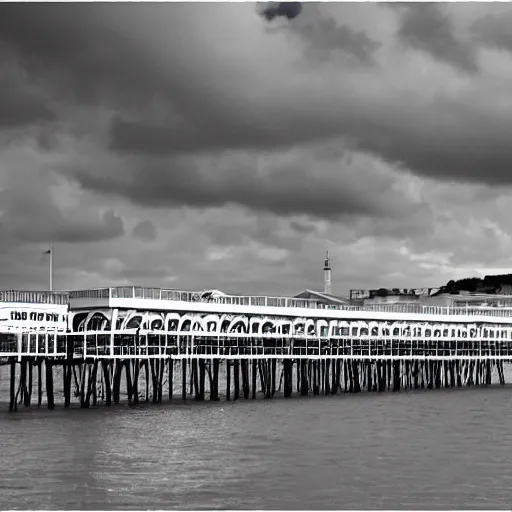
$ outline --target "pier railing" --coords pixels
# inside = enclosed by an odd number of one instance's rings
[[[88,298],[101,299],[131,299],[164,300],[197,303],[210,303],[241,306],[320,309],[327,310],[380,312],[387,313],[403,313],[437,315],[455,315],[512,318],[512,307],[495,307],[467,306],[463,307],[441,306],[431,306],[418,303],[401,303],[375,304],[359,306],[323,304],[314,299],[303,299],[286,297],[217,295],[205,296],[200,292],[162,289],[158,288],[130,287],[99,288],[95,290],[71,291],[69,295],[70,299],[84,299]]]
[[[312,358],[317,357],[351,359],[469,359],[512,359],[512,343],[508,332],[500,331],[493,333],[496,337],[489,337],[489,333],[479,332],[477,336],[470,338],[451,337],[440,335],[436,339],[413,336],[372,335],[360,336],[337,335],[328,337],[271,334],[259,336],[237,333],[218,333],[208,336],[203,333],[148,331],[128,334],[122,331],[89,331],[81,333],[0,333],[0,357],[41,357],[54,359],[69,358],[169,358],[179,359],[196,358],[210,359],[237,358]]]
[[[26,303],[49,304],[65,305],[69,303],[69,292],[64,292],[60,291],[56,292],[44,291],[9,290],[0,290],[0,302]]]

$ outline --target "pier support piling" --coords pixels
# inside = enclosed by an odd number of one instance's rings
[[[45,363],[46,379],[46,383],[47,405],[48,409],[53,410],[55,407],[54,399],[53,376],[53,365],[50,360],[46,360]]]

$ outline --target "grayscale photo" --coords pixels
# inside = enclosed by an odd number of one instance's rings
[[[1,2],[0,16],[0,510],[508,510],[512,503],[512,5],[506,2],[133,2]]]

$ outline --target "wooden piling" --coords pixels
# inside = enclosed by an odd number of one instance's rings
[[[102,362],[102,366],[104,378],[105,386],[105,403],[107,406],[111,406],[112,398],[111,382],[110,373],[111,361],[104,359]]]
[[[315,396],[319,395],[319,391],[318,374],[318,369],[317,371],[318,365],[318,359],[317,361],[316,359],[312,361],[312,368],[313,388],[313,393]]]
[[[9,412],[13,412],[17,411],[16,388],[16,368],[17,364],[16,360],[13,356],[10,360],[10,393],[9,408]]]
[[[258,362],[258,369],[260,385],[261,392],[265,395],[266,391],[265,374],[265,368],[266,360],[264,359],[259,359]]]
[[[309,386],[310,388],[308,372],[310,364],[310,360],[304,359],[300,360],[301,364],[300,386],[300,396],[308,396],[309,392]]]
[[[212,376],[212,388],[210,391],[210,400],[217,401],[219,400],[219,390],[218,392],[219,384],[219,375],[220,359],[213,359],[211,363],[213,369]]]
[[[324,394],[326,395],[330,395],[331,393],[330,380],[331,376],[330,373],[330,364],[332,362],[328,359],[325,360],[324,371]]]
[[[64,406],[69,408],[71,400],[71,388],[72,366],[72,362],[68,360],[68,362],[62,365],[63,375],[63,382],[64,386],[63,390],[64,394]]]
[[[27,407],[31,405],[31,400],[33,388],[33,363],[32,358],[31,358],[27,360],[28,372],[28,386],[27,384],[24,400],[24,405]]]
[[[239,398],[240,393],[239,380],[240,375],[239,368],[240,364],[238,359],[235,359],[233,363],[233,367],[234,387],[234,400],[238,400]]]
[[[145,382],[144,391],[144,399],[147,404],[149,401],[149,397],[150,391],[149,393],[150,381],[152,384],[151,371],[150,373],[149,361],[150,360],[146,359],[142,362],[141,366],[144,370],[144,377],[145,375],[144,384]]]
[[[231,399],[231,363],[229,359],[225,359],[226,375],[226,401],[230,401]]]
[[[393,361],[393,392],[396,392],[400,391],[400,360],[397,360]]]
[[[354,393],[358,393],[361,392],[360,376],[359,367],[359,361],[355,360],[353,360],[352,369],[353,367],[353,376],[354,382],[353,389]]]
[[[284,384],[284,397],[289,399],[292,395],[293,387],[293,377],[292,373],[293,369],[293,362],[289,359],[283,360]]]
[[[303,384],[302,380],[303,381],[302,377],[304,372],[304,368],[305,364],[307,367],[307,361],[303,359],[297,359],[296,364],[296,392],[298,395],[301,394]]]
[[[168,362],[168,392],[169,400],[172,401],[173,397],[174,374],[174,362],[172,358],[173,357],[169,357]]]
[[[156,366],[158,361],[154,359],[150,359],[149,361],[150,373],[152,393],[152,403],[155,404],[158,402],[158,374]],[[192,364],[193,371],[194,370],[196,361],[195,359]]]
[[[53,410],[55,407],[54,399],[53,378],[53,364],[48,358],[45,362],[46,379],[46,383],[47,405],[48,409]]]
[[[252,398],[256,400],[257,392],[257,360],[253,358],[252,365],[252,370],[251,374],[252,382]]]
[[[133,370],[132,390],[133,396],[133,402],[136,406],[139,402],[139,383],[140,367],[141,367],[139,359],[137,358],[132,360]]]
[[[333,390],[334,394],[338,394],[339,391],[341,386],[341,377],[342,369],[341,360],[337,359],[336,362],[336,381],[335,390]]]
[[[272,359],[269,361],[270,365],[269,363],[270,390],[269,394],[271,398],[275,395],[276,387],[276,373],[277,369],[276,364],[276,359]]]
[[[132,384],[131,369],[130,360],[125,360],[125,365],[124,363],[125,368],[126,382],[126,387],[128,398],[128,402],[130,406],[133,402],[133,391]]]
[[[158,397],[157,401],[160,405],[161,404],[163,400],[163,387],[164,379],[165,361],[162,359],[158,359],[158,384],[157,397]]]
[[[97,376],[98,370],[99,360],[95,359],[93,363],[92,368],[91,383],[91,387],[92,405],[95,406],[97,405]]]
[[[205,374],[206,370],[205,365],[205,360],[201,358],[200,360],[199,358],[199,400],[204,401],[205,397]]]
[[[43,394],[42,385],[42,359],[38,359],[37,363],[38,375],[38,406],[42,406],[42,398]]]
[[[249,375],[248,368],[249,368],[249,364],[247,359],[242,359],[240,365],[241,369],[242,381],[242,389],[244,398],[248,400],[250,392]]]
[[[81,366],[80,379],[80,404],[81,408],[88,408],[89,404],[87,399],[88,397],[88,391],[89,371],[88,364],[84,362]]]
[[[186,359],[182,359],[181,361],[182,373],[182,399],[185,400],[187,396],[186,391],[186,368],[187,364]]]
[[[20,403],[24,403],[26,399],[27,391],[27,381],[26,383],[27,375],[27,358],[22,357],[20,363],[20,378],[19,387],[21,396]]]
[[[368,392],[372,391],[373,389],[372,376],[372,363],[373,362],[369,361],[366,363],[367,381],[367,388]]]
[[[119,404],[120,398],[120,386],[121,378],[122,364],[122,360],[116,359],[113,364],[114,364],[114,371],[112,391],[112,396],[114,404]]]

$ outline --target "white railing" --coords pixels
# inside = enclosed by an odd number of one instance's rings
[[[16,290],[0,290],[0,302],[34,303],[66,305],[69,301],[69,293],[67,292],[34,291]]]
[[[79,290],[69,292],[69,298],[72,299],[97,298],[104,298],[108,299],[110,297],[109,288],[101,288],[103,289]]]
[[[165,300],[187,302],[196,302],[243,306],[320,309],[347,311],[423,314],[436,315],[464,315],[508,318],[512,318],[512,307],[480,307],[474,306],[458,307],[429,306],[416,303],[399,303],[377,304],[358,306],[323,304],[314,299],[304,299],[285,297],[263,296],[237,296],[233,295],[202,298],[200,292],[126,286],[70,292],[70,299],[92,298]]]
[[[274,341],[267,345],[261,344],[262,336],[237,333],[202,333],[198,332],[146,331],[135,334],[128,334],[122,331],[90,331],[78,333],[0,333],[0,357],[39,356],[57,358],[73,357],[80,358],[98,358],[139,357],[150,358],[171,356],[175,359],[195,357],[211,358],[256,357],[287,357],[361,359],[472,359],[509,360],[512,356],[512,344],[509,330],[491,333],[481,329],[470,338],[461,338],[460,333],[429,339],[414,336],[371,334],[360,336],[337,335],[326,337],[318,334],[309,336],[275,334],[262,337]]]

